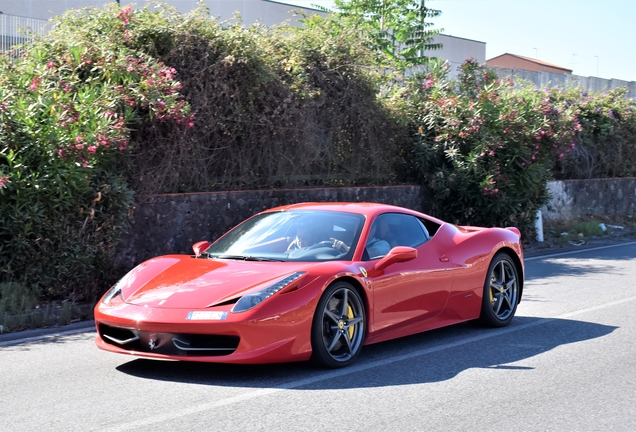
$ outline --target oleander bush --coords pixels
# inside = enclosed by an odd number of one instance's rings
[[[570,105],[575,109],[581,127],[576,146],[571,152],[558,161],[553,172],[555,179],[572,179],[626,177],[636,176],[636,108],[634,100],[626,97],[627,88],[619,88],[603,93],[588,93],[579,88],[565,89],[557,96],[559,100]]]
[[[333,18],[307,17],[302,28],[287,24],[271,27],[259,25],[244,26],[240,21],[220,23],[210,18],[208,9],[202,8],[183,16],[164,4],[154,4],[134,11],[113,7],[72,13],[65,15],[63,31],[69,37],[96,44],[103,44],[142,53],[178,71],[180,90],[193,113],[187,123],[198,126],[184,129],[174,122],[141,121],[130,136],[133,145],[117,165],[140,198],[159,193],[307,186],[336,186],[396,183],[394,168],[399,159],[397,149],[408,139],[405,128],[396,121],[396,116],[378,96],[378,88],[385,78],[372,68],[376,55],[355,30],[342,29]]]
[[[548,199],[547,185],[556,155],[568,154],[576,145],[577,134],[580,128],[574,107],[559,99],[557,90],[540,90],[528,87],[518,89],[509,81],[498,79],[492,71],[470,60],[463,64],[456,80],[448,80],[448,66],[440,65],[432,67],[429,73],[412,79],[401,96],[404,100],[414,139],[414,171],[430,193],[431,212],[443,219],[460,224],[487,226],[518,226],[526,238],[534,237],[534,220],[536,212]]]
[[[176,71],[138,50],[99,39],[80,38],[83,27],[62,18],[57,28],[47,37],[0,57],[0,282],[12,282],[36,287],[44,298],[57,299],[74,295],[76,299],[86,300],[94,297],[114,280],[110,260],[115,243],[127,227],[127,216],[133,206],[133,192],[122,175],[116,169],[118,161],[131,145],[131,131],[146,122],[188,124],[192,122],[188,105],[179,92],[180,84],[175,79]],[[132,12],[128,7],[116,15],[122,23]]]

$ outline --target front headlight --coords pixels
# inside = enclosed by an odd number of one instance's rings
[[[115,297],[120,296],[120,298],[122,293],[120,284],[119,282],[110,288],[104,296],[102,302],[105,304],[110,304]]]
[[[235,313],[246,311],[253,308],[265,300],[289,285],[307,273],[305,272],[295,272],[268,287],[253,293],[248,294],[240,298],[231,311]]]

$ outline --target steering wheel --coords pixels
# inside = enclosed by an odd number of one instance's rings
[[[326,241],[322,241],[306,248],[304,249],[307,250],[311,250],[316,249],[322,247],[326,247],[328,244],[330,248],[333,243],[333,242],[329,240]]]

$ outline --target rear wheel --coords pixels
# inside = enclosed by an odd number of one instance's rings
[[[336,282],[327,288],[320,299],[313,320],[311,340],[312,340],[313,360],[320,365],[332,368],[344,367],[352,363],[360,352],[363,342],[366,323],[365,308],[360,296],[353,286],[345,282]]]
[[[496,327],[502,327],[508,325],[513,318],[517,307],[519,291],[519,281],[516,267],[510,256],[504,252],[497,253],[489,267],[484,286],[484,294],[482,300],[482,306],[480,318],[485,324]]]

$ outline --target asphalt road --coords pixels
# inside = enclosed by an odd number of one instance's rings
[[[144,360],[99,351],[93,344],[94,332],[49,335],[0,343],[0,431],[149,431],[313,431],[320,430],[373,431],[636,431],[636,313],[636,242],[526,259],[527,282],[523,300],[511,326],[503,329],[485,329],[469,323],[363,348],[358,364],[340,371],[319,370],[306,363],[280,365],[238,366],[182,363]]]

